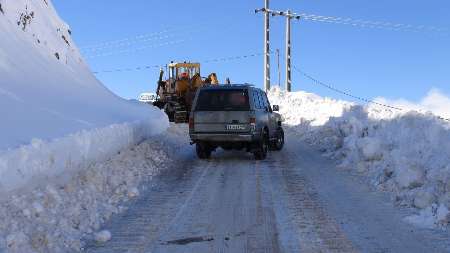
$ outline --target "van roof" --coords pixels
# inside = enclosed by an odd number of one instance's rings
[[[257,88],[253,86],[255,85],[249,84],[225,84],[221,85],[210,85],[202,87],[201,89],[215,90],[226,89],[236,89]]]

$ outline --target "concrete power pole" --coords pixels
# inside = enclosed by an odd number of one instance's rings
[[[269,4],[269,0],[265,0],[265,6],[264,8],[255,10],[255,13],[262,12],[264,12],[264,88],[267,92],[270,88],[270,17]]]
[[[277,64],[278,80],[278,87],[281,87],[281,80],[280,82],[281,78],[280,63],[280,50],[278,49],[276,50],[277,58]]]
[[[286,25],[286,81],[285,85],[288,92],[290,92],[292,88],[291,61],[291,20],[294,18],[300,20],[302,16],[292,13],[289,9],[287,12],[277,11],[269,9],[269,4],[268,0],[265,0],[265,8],[255,10],[255,13],[261,12],[265,13],[265,58],[264,65],[265,63],[264,71],[265,83],[265,87],[266,91],[270,89],[270,60],[269,55],[270,51],[269,42],[269,37],[270,33],[269,26],[269,13],[273,16],[283,16],[287,18]]]
[[[264,74],[265,78],[265,89],[266,93],[270,88],[270,54],[269,56],[270,50],[270,17],[269,12],[265,11],[265,51],[264,49],[265,58],[264,65],[265,63],[265,70]],[[269,0],[265,0],[265,10],[269,10]]]
[[[254,11],[257,13],[261,11],[267,13],[265,14],[269,14],[269,13],[273,16],[282,16],[286,17],[286,60],[286,78],[285,85],[286,91],[290,92],[292,89],[292,85],[291,62],[291,20],[294,19],[300,20],[301,16],[294,13],[293,13],[289,10],[285,12],[272,10],[265,8],[257,10]],[[270,87],[270,83],[269,81],[269,86],[267,87]],[[268,47],[268,52],[270,52]],[[267,32],[267,36],[269,35]],[[270,77],[269,80],[270,82]]]
[[[286,76],[285,87],[287,92],[291,92],[292,85],[291,72],[291,18],[292,20],[291,11],[289,10],[287,11],[286,20],[286,69]]]

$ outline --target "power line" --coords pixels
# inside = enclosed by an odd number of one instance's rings
[[[162,30],[162,31],[145,34],[142,34],[120,39],[102,42],[96,43],[90,45],[79,47],[80,51],[84,52],[99,51],[112,48],[117,48],[131,46],[131,45],[151,41],[161,39],[177,37],[178,36],[184,36],[184,34],[192,35],[193,32],[199,32],[206,31],[209,25],[210,24],[201,23],[189,26],[184,26]]]
[[[373,100],[354,95],[349,92],[341,90],[331,85],[318,80],[300,69],[293,65],[293,69],[299,73],[303,76],[312,81],[316,84],[324,87],[338,93],[364,102],[369,104],[373,104],[387,108],[396,110],[401,111],[407,111],[403,108],[402,108],[377,102]],[[441,120],[445,121],[450,122],[450,119],[437,115],[434,115]],[[423,110],[422,113],[424,113]]]
[[[95,74],[106,73],[122,72],[139,71],[147,69],[157,68],[161,68],[165,66],[163,65],[150,65],[148,66],[143,66],[132,68],[112,69],[110,70],[95,71],[91,73]]]
[[[185,27],[187,28],[170,29],[155,33],[141,35],[123,39],[100,43],[82,48],[83,55],[87,59],[109,56],[120,54],[133,53],[151,48],[155,48],[163,46],[180,44],[187,41],[200,38],[199,36],[194,36],[193,32],[198,33],[207,28],[204,24],[194,26],[196,28]],[[143,46],[138,44],[153,41],[157,41],[160,40],[166,42],[156,43]],[[173,38],[180,37],[177,41]],[[165,41],[167,39],[170,41]]]
[[[168,29],[157,32],[145,34],[142,34],[134,36],[121,39],[114,40],[97,43],[85,46],[78,47],[83,51],[88,51],[92,49],[104,47],[106,47],[123,43],[126,43],[130,41],[135,41],[157,36],[173,31],[175,29]]]
[[[94,74],[106,73],[123,72],[138,71],[155,68],[161,68],[166,66],[166,64],[160,64],[156,65],[152,65],[142,66],[131,68],[112,69],[108,70],[96,71],[92,73]],[[209,59],[201,61],[199,61],[205,63],[224,62],[236,60],[242,60],[250,58],[260,56],[265,54],[263,53],[253,53],[255,54],[241,55],[237,56],[225,57]]]
[[[177,37],[181,37],[182,38],[189,35],[193,36],[192,35],[193,32],[198,32],[200,29],[184,29],[179,32],[165,33],[167,32],[161,32],[157,34],[145,36],[139,36],[137,39],[121,40],[114,43],[110,43],[99,46],[87,48],[81,50],[85,56],[91,54],[102,54],[102,51],[112,51],[126,48],[134,45],[139,46],[138,44],[143,44],[147,42],[162,40],[167,40],[171,39],[172,40]]]
[[[170,35],[164,35],[160,36],[150,37],[140,40],[124,42],[106,46],[93,48],[82,50],[83,53],[88,54],[92,54],[107,50],[109,50],[131,46],[135,44],[148,42],[172,38],[178,36],[173,34],[168,34]]]
[[[309,21],[329,23],[348,25],[365,28],[385,29],[393,31],[421,32],[430,32],[437,33],[441,35],[448,35],[449,30],[445,28],[440,28],[432,26],[418,25],[414,25],[397,23],[376,21],[372,21],[360,19],[346,18],[341,17],[325,16],[304,13],[299,15],[303,19]]]
[[[137,48],[131,49],[120,50],[104,53],[100,53],[92,55],[85,56],[85,58],[90,59],[100,57],[113,56],[113,55],[129,53],[134,53],[140,51],[141,51],[152,48],[156,48],[165,46],[172,45],[180,44],[193,39],[194,38],[186,38],[188,39],[183,39],[172,41],[162,43],[154,44],[143,46]]]
[[[398,111],[403,111],[403,109],[398,107],[393,106],[380,103],[369,99],[354,95],[346,91],[343,91],[332,86],[332,85],[322,82],[308,74],[303,71],[299,69],[295,66],[293,64],[293,69],[299,73],[303,76],[309,79],[314,82],[314,83],[324,87],[333,91],[344,95],[364,102],[366,103],[370,103],[385,107],[391,109],[400,110]]]
[[[224,62],[228,61],[239,60],[253,57],[265,55],[264,53],[255,53],[253,54],[246,55],[234,56],[230,57],[218,58],[201,61],[202,62],[206,63],[215,62]],[[270,52],[269,54],[271,54]]]

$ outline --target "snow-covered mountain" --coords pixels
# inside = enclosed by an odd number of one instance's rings
[[[103,86],[93,75],[83,60],[71,36],[72,32],[67,24],[59,18],[50,0],[0,0],[0,114],[1,118],[0,131],[0,189],[11,189],[20,187],[33,178],[59,174],[67,170],[71,170],[98,159],[102,159],[128,145],[133,144],[150,135],[159,133],[167,127],[168,123],[166,116],[160,111],[149,106],[125,100],[115,95]]]
[[[58,17],[50,0],[1,0],[2,12],[0,16],[0,115],[2,115],[2,124],[0,124],[0,150],[19,147],[30,143],[32,138],[38,138],[47,140],[63,136],[80,130],[107,126],[114,123],[120,123],[146,119],[152,110],[148,107],[126,101],[111,93],[93,76],[83,60],[71,37],[71,29]]]
[[[118,211],[117,206],[136,192],[140,182],[154,174],[164,154],[154,147],[148,147],[144,153],[148,157],[136,158],[139,164],[123,166],[127,159],[123,157],[114,161],[110,158],[152,136],[164,132],[168,125],[167,116],[159,110],[141,103],[125,100],[113,94],[94,77],[82,58],[71,36],[72,32],[67,24],[59,18],[50,0],[0,0],[0,215],[0,252],[66,252],[80,249],[80,238],[84,233],[91,232],[101,221]]]

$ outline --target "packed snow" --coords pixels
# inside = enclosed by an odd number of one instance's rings
[[[376,105],[362,106],[347,102],[324,98],[305,92],[298,92],[286,93],[276,88],[269,93],[272,104],[279,104],[287,126],[294,131],[303,140],[315,146],[339,164],[339,168],[355,171],[367,176],[373,186],[380,190],[392,192],[396,203],[400,206],[413,207],[417,209],[417,215],[407,217],[406,220],[420,226],[427,227],[446,227],[450,221],[450,155],[450,123],[430,113],[421,113],[414,111],[396,112]]]

